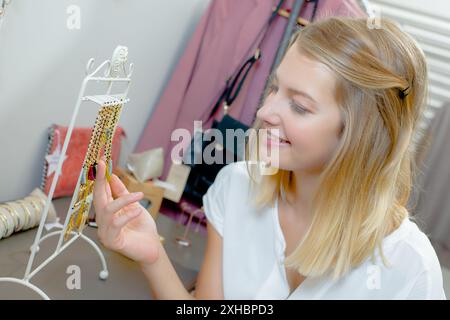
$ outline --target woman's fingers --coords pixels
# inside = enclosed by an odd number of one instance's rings
[[[119,178],[114,174],[112,174],[110,181],[110,183],[112,194],[115,198],[117,198],[127,194],[129,194],[129,192],[125,186]]]
[[[107,226],[105,225],[99,226],[98,235],[100,240],[104,245],[110,249],[115,250],[121,250],[123,245],[123,237],[120,237],[120,234],[123,228],[131,221],[139,216],[142,211],[138,208],[133,209],[126,212],[118,212],[112,216],[112,218]]]
[[[109,200],[111,201],[113,199],[111,189],[110,184],[108,180],[106,180],[106,173],[107,167],[106,169],[106,164],[104,156],[103,156],[97,165],[97,170],[100,169],[100,176],[104,183],[105,187],[105,191]]]
[[[142,199],[143,197],[143,193],[141,192],[135,192],[137,193],[132,193],[126,194],[112,201],[106,205],[105,210],[108,214],[113,214],[119,211],[124,207],[128,205],[136,202]]]
[[[106,166],[104,162],[101,159],[97,165],[95,182],[94,187],[94,204],[96,208],[102,208],[106,206],[108,202],[112,200],[111,190],[105,176]]]
[[[133,210],[131,210],[125,213],[117,213],[113,216],[111,224],[114,229],[115,233],[119,233],[121,229],[133,219],[140,215],[142,211],[140,208],[136,208]]]

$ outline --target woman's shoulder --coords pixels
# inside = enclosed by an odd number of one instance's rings
[[[219,172],[219,173],[223,172],[228,173],[232,173],[247,174],[247,162],[245,161],[235,161],[237,162],[232,162],[228,164],[225,165]]]
[[[217,183],[236,184],[243,186],[242,182],[243,183],[248,182],[250,177],[247,168],[247,161],[239,161],[235,162],[231,162],[220,169],[216,177],[215,182],[217,181]]]
[[[415,222],[413,218],[407,217],[404,220],[397,230],[396,230],[390,235],[384,239],[384,247],[389,251],[408,256],[418,262],[420,267],[424,269],[429,269],[433,267],[437,264],[439,265],[436,253],[428,237],[419,227]]]
[[[243,217],[242,212],[249,212],[248,202],[249,192],[249,176],[247,170],[245,161],[239,161],[230,163],[221,168],[215,178],[214,182],[208,189],[206,193],[203,197],[203,203],[206,217],[210,220],[222,237],[225,221],[230,224],[242,222]]]
[[[244,196],[249,189],[249,174],[248,174],[245,161],[240,161],[238,162],[233,162],[226,165],[219,170],[212,184],[208,189],[206,195],[208,197],[220,198],[224,203],[230,199],[237,200],[240,196]]]
[[[416,298],[437,297],[443,293],[443,287],[442,272],[439,260],[430,240],[427,236],[411,218],[407,216],[398,229],[384,239],[383,244],[383,253],[387,259],[388,264],[391,264],[391,268],[388,268],[395,276],[397,280],[401,279],[405,280],[405,285],[411,286],[411,295],[419,293]]]

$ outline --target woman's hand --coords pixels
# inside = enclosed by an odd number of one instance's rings
[[[142,192],[136,193],[130,193],[116,175],[112,175],[109,184],[105,177],[105,173],[106,167],[105,162],[101,160],[98,164],[93,199],[96,215],[96,220],[98,227],[98,236],[103,245],[109,249],[116,251],[144,265],[149,265],[154,263],[159,257],[159,250],[160,240],[155,223],[152,217],[144,207],[137,202],[143,198]]]

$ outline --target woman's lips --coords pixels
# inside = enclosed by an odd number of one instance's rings
[[[270,134],[270,132],[268,132],[267,135],[267,144],[271,146],[275,146],[286,147],[291,145],[292,144],[288,141],[284,139],[278,137],[274,135]]]

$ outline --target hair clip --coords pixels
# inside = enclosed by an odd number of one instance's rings
[[[399,92],[399,96],[402,100],[403,99],[409,94],[410,90],[410,86],[408,86],[408,87],[402,90],[400,88]]]

